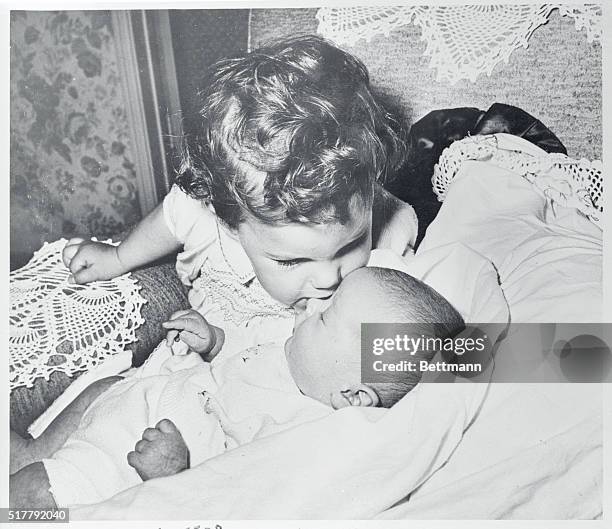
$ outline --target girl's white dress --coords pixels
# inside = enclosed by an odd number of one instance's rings
[[[226,340],[221,354],[231,354],[261,343],[286,339],[291,335],[293,324],[293,310],[273,299],[262,287],[255,274],[249,259],[239,241],[226,229],[213,212],[201,202],[191,198],[174,186],[165,198],[163,205],[164,216],[168,229],[184,246],[177,258],[176,267],[180,280],[190,288],[188,296],[191,307],[201,313],[209,323],[224,329]]]

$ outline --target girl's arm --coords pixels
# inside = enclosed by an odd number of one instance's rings
[[[156,260],[178,250],[182,245],[169,230],[164,219],[163,203],[161,203],[138,224],[134,228],[123,242],[117,247],[119,259],[129,271]]]
[[[74,282],[80,284],[98,280],[110,279],[152,262],[179,249],[181,244],[170,231],[164,219],[163,204],[159,204],[156,208],[137,224],[124,241],[117,246],[99,242],[80,239],[71,239],[66,246],[63,253],[63,261],[73,274]]]
[[[384,189],[381,185],[376,184],[373,205],[373,248],[381,248],[390,249],[400,255],[404,255],[414,247],[418,231],[418,221],[413,208]]]

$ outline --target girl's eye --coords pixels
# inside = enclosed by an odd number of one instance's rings
[[[284,267],[292,267],[296,266],[302,262],[302,260],[300,259],[294,259],[290,260],[278,260],[276,261],[279,266]]]

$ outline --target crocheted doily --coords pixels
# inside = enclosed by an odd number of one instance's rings
[[[551,201],[567,207],[575,207],[596,224],[601,225],[603,214],[603,166],[600,160],[591,161],[584,159],[577,160],[559,153],[545,153],[541,156],[534,156],[524,152],[498,148],[496,135],[468,137],[453,143],[445,149],[434,169],[432,184],[439,201],[444,200],[450,184],[464,162],[468,160],[482,160],[516,172],[528,180]]]
[[[62,239],[51,243],[46,243],[34,255],[28,264],[10,274],[9,353],[9,382],[11,390],[20,386],[31,387],[37,378],[42,377],[48,380],[51,373],[60,372],[70,375],[88,370],[100,364],[106,359],[123,351],[127,345],[136,341],[136,330],[144,321],[141,315],[141,308],[146,301],[139,295],[140,285],[128,274],[111,280],[82,285],[67,283],[70,273],[61,260],[62,251],[67,241]]]
[[[551,12],[557,8],[561,15],[574,17],[577,30],[586,30],[588,42],[602,39],[601,5],[572,5],[555,3],[516,5],[511,4],[485,5],[473,3],[473,5],[423,6],[390,6],[322,8],[317,13],[319,33],[339,44],[353,45],[362,38],[368,41],[376,35],[388,35],[397,28],[413,23],[421,28],[421,40],[426,41],[425,55],[431,57],[430,66],[437,69],[437,81],[447,80],[453,84],[462,78],[474,81],[482,73],[490,74],[496,65],[503,61],[507,62],[514,49],[528,46],[528,40],[537,28],[546,23]]]

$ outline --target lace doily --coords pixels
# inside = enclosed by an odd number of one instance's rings
[[[46,243],[34,255],[28,264],[10,274],[9,353],[9,382],[11,390],[20,386],[31,387],[36,379],[42,377],[48,380],[51,373],[60,372],[70,375],[88,370],[100,364],[106,359],[123,351],[126,346],[136,341],[135,331],[144,321],[141,315],[141,308],[146,301],[139,294],[140,286],[129,274],[107,281],[100,281],[85,285],[68,284],[69,271],[63,264],[61,256],[66,240],[62,239],[51,243]]]
[[[587,34],[587,38],[588,42],[601,42],[603,34],[602,21],[602,8],[601,4],[572,5],[570,4],[557,4],[559,11],[562,16],[569,16],[575,19],[575,26],[577,31],[585,30]]]
[[[513,51],[520,47],[527,48],[529,38],[538,27],[546,23],[551,12],[557,8],[561,15],[574,17],[577,30],[586,30],[588,42],[602,40],[602,5],[572,5],[555,3],[518,5],[508,4],[438,6],[386,6],[364,7],[322,8],[317,12],[318,33],[342,45],[353,45],[362,38],[368,41],[376,35],[389,35],[391,31],[411,23],[421,27],[421,40],[426,41],[425,55],[431,57],[430,66],[437,69],[437,81],[447,80],[453,84],[462,79],[475,80],[482,72],[490,75],[495,66],[503,61],[507,62]]]
[[[602,161],[576,160],[559,153],[544,154],[540,157],[531,155],[525,152],[498,148],[496,136],[472,136],[453,143],[443,151],[439,161],[434,168],[432,184],[439,201],[444,200],[450,184],[464,162],[468,160],[482,160],[518,173],[532,183],[548,199],[561,205],[576,208],[600,227],[603,215],[603,168]]]

